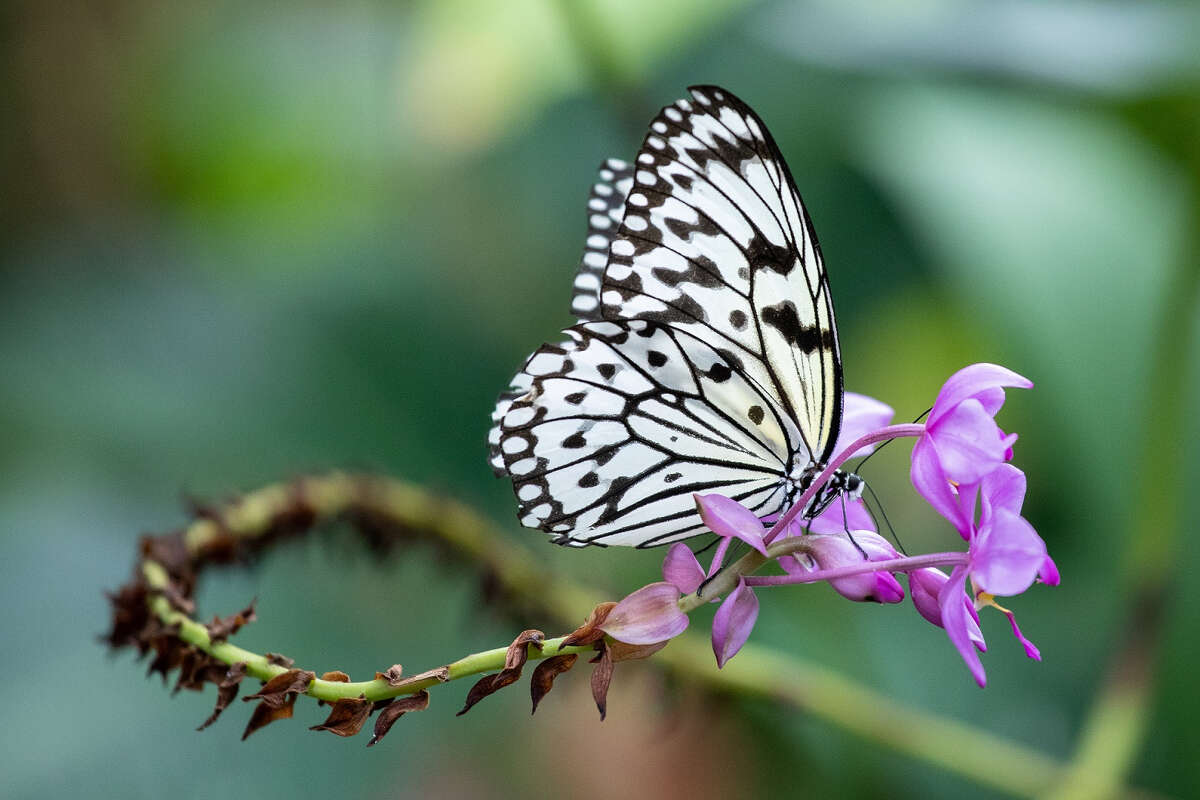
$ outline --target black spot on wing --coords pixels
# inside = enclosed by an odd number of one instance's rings
[[[833,335],[831,330],[822,330],[816,326],[806,326],[801,323],[795,304],[788,300],[773,306],[763,307],[761,315],[764,324],[778,331],[787,343],[807,354],[813,353],[820,347],[833,348]]]
[[[729,367],[720,363],[714,363],[705,374],[714,381],[720,383],[729,379],[733,374]]]

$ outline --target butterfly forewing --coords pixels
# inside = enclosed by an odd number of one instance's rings
[[[741,101],[717,87],[694,87],[691,100],[681,100],[663,109],[654,121],[635,162],[635,181],[627,199],[625,217],[612,246],[601,297],[606,319],[647,318],[690,331],[726,354],[729,362],[775,395],[801,431],[803,448],[796,460],[826,461],[831,454],[841,414],[841,367],[832,303],[817,241],[785,162],[761,120]]]

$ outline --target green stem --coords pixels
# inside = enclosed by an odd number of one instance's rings
[[[212,642],[206,628],[170,606],[168,600],[160,594],[150,600],[150,608],[164,623],[178,625],[180,638],[226,664],[245,662],[248,674],[264,682],[288,670],[284,667],[270,662],[266,657],[225,642]],[[367,700],[376,701],[413,693],[445,682],[434,676],[420,681],[393,686],[383,679],[354,682],[342,682],[314,679],[309,685],[306,695],[328,702],[365,696]],[[501,647],[466,656],[446,666],[447,682],[478,674],[504,669],[508,647]],[[543,641],[541,650],[529,647],[528,660],[536,660],[562,654],[594,652],[592,645],[562,647],[565,636]],[[144,561],[143,572],[151,589],[165,589],[169,580],[165,568],[153,561]]]

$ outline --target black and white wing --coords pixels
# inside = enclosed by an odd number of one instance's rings
[[[695,510],[692,493],[714,491],[735,498],[764,517],[780,512],[793,489],[785,479],[790,443],[798,436],[793,423],[770,394],[727,364],[722,354],[690,332],[643,320],[582,323],[566,330],[567,342],[540,347],[523,368],[531,389],[512,403],[502,419],[501,455],[514,484],[522,523],[557,535],[555,541],[564,544],[610,544],[645,547],[666,543],[706,532]]]
[[[601,319],[600,306],[600,291],[610,246],[624,215],[625,200],[633,183],[633,168],[629,163],[619,159],[609,158],[599,166],[598,180],[592,187],[588,201],[588,228],[584,252],[573,284],[571,310],[580,321],[595,321]],[[527,373],[519,372],[505,391],[500,394],[492,414],[492,425],[488,436],[489,462],[494,474],[499,477],[507,474],[503,458],[499,450],[501,435],[500,423],[514,400],[527,392],[532,383]]]
[[[831,297],[817,239],[788,168],[766,126],[748,106],[727,91],[713,86],[691,87],[692,100],[682,99],[664,108],[653,121],[635,163],[635,182],[628,198],[623,222],[612,244],[601,296],[605,319],[644,319],[663,323],[701,338],[775,398],[797,425],[803,449],[796,448],[797,460],[824,464],[832,455],[842,415],[842,370]]]
[[[551,533],[559,543],[652,546],[704,533],[691,494],[716,491],[745,503],[763,518],[779,513],[803,489],[807,466],[828,460],[836,440],[842,413],[842,373],[832,303],[816,238],[785,163],[761,120],[738,99],[717,87],[700,87],[656,116],[629,176],[612,171],[613,194],[594,189],[589,239],[573,305],[583,322],[567,330],[568,341],[538,349],[497,405],[492,464],[513,478],[522,523]],[[598,322],[592,302],[595,270],[601,270]],[[624,195],[624,210],[603,200]],[[605,219],[622,219],[614,236]]]
[[[584,252],[573,286],[571,311],[581,321],[601,320],[600,293],[604,273],[608,263],[609,249],[625,213],[625,200],[633,184],[633,166],[627,162],[617,159],[607,159],[598,170],[599,179],[592,187],[588,202],[588,229]]]

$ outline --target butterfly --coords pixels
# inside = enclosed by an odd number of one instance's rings
[[[762,120],[739,98],[717,86],[697,86],[656,115],[633,164],[611,158],[603,164],[588,201],[588,234],[570,305],[579,322],[563,332],[567,338],[534,351],[497,402],[488,440],[493,471],[512,479],[522,524],[548,532],[558,544],[656,546],[707,532],[695,508],[693,493],[715,492],[734,498],[766,520],[780,514],[806,490],[831,457],[843,418],[843,374],[832,299],[817,238],[785,161]],[[802,515],[811,519],[840,495],[861,492],[861,479],[839,471],[811,500]]]

